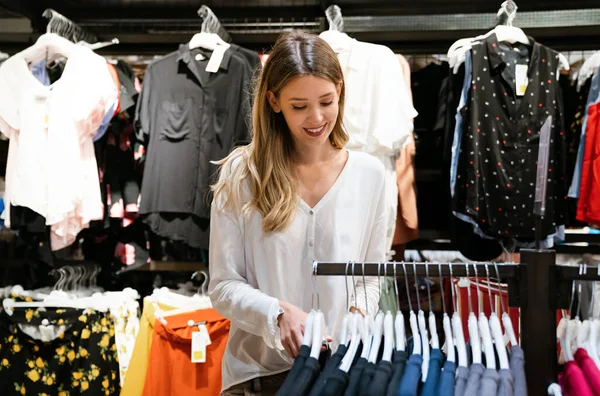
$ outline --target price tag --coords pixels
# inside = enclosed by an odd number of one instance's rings
[[[521,96],[525,95],[528,85],[528,77],[527,73],[528,69],[527,65],[516,64],[516,92],[517,96]]]
[[[213,73],[217,73],[223,59],[225,53],[228,48],[223,46],[218,45],[214,50],[206,67],[205,71]]]
[[[206,326],[205,324],[200,324],[198,327],[200,332],[204,338],[206,345],[211,345],[212,342]]]
[[[202,332],[192,332],[191,353],[191,363],[206,363],[206,339]]]

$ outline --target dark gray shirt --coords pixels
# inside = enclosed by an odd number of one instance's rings
[[[238,51],[227,49],[217,73],[205,72],[211,53],[203,49],[190,50],[188,44],[182,44],[178,50],[153,63],[148,67],[136,113],[136,131],[138,139],[147,144],[147,159],[142,186],[140,214],[163,213],[175,213],[183,215],[194,215],[201,219],[209,219],[211,200],[209,186],[214,182],[218,167],[209,162],[224,158],[236,144],[247,142],[249,134],[246,121],[249,111],[247,89],[252,73],[249,61]]]
[[[465,389],[467,380],[469,376],[469,369],[462,366],[458,366],[456,370],[456,375],[454,392],[454,396],[463,396]]]
[[[510,369],[500,369],[498,373],[499,375],[498,391],[497,394],[499,396],[514,396],[514,381],[513,376]]]
[[[486,369],[482,377],[481,377],[479,389],[478,393],[474,393],[474,395],[496,395],[498,391],[499,375],[497,369]]]
[[[524,353],[522,349],[517,345],[513,345],[511,349],[510,362],[510,367],[511,371],[514,381],[514,396],[527,396],[527,387],[524,368]]]
[[[471,365],[469,369],[469,374],[464,391],[464,395],[477,395],[479,389],[481,378],[485,370],[484,365],[476,363]]]

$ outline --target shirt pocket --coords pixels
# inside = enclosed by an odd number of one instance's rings
[[[162,118],[163,122],[160,131],[161,139],[172,141],[180,141],[188,138],[197,127],[196,116],[194,112],[193,104],[191,99],[184,99],[186,100],[172,101],[165,101],[162,105],[162,110],[165,114]]]

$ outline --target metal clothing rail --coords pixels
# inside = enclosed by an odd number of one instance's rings
[[[556,265],[556,253],[551,250],[521,250],[521,263],[474,263],[402,262],[372,263],[353,262],[347,263],[315,262],[315,276],[352,276],[363,275],[363,267],[365,276],[394,276],[394,264],[397,276],[415,276],[415,268],[417,276],[456,276],[461,277],[475,275],[474,267],[476,266],[480,277],[486,277],[486,264],[492,277],[500,276],[508,282],[509,306],[520,308],[521,343],[525,356],[525,369],[529,396],[538,396],[547,395],[547,389],[550,384],[557,381],[559,370],[557,359],[556,318],[556,309],[569,309],[569,294],[571,281],[600,281],[600,272],[595,269],[582,273],[580,268]]]
[[[427,274],[432,277],[439,276],[447,277],[452,275],[460,277],[475,275],[474,269],[477,268],[478,273],[484,277],[486,265],[489,269],[491,275],[496,278],[496,272],[494,267],[497,267],[501,278],[509,278],[518,277],[519,263],[503,263],[477,262],[471,263],[449,262],[380,262],[355,262],[343,263],[321,262],[315,262],[316,271],[316,275],[345,276],[359,276],[363,275],[363,267],[365,276],[393,276],[395,267],[396,275],[407,275],[414,276],[416,271],[416,276],[426,276]]]

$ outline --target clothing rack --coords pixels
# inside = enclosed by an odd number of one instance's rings
[[[529,396],[538,396],[547,395],[548,386],[557,381],[559,371],[557,352],[556,323],[556,309],[569,309],[570,286],[572,281],[600,281],[600,273],[596,271],[582,272],[579,267],[575,267],[556,265],[556,254],[554,250],[521,250],[521,263],[438,263],[436,262],[422,263],[403,262],[371,263],[353,262],[347,263],[335,262],[315,262],[315,276],[362,276],[364,271],[364,276],[394,276],[394,265],[396,276],[406,275],[417,276],[460,276],[475,276],[474,265],[478,266],[478,272],[484,278],[486,264],[492,276],[496,277],[496,267],[500,278],[507,279],[509,307],[520,307],[521,345],[525,355],[525,369]]]

